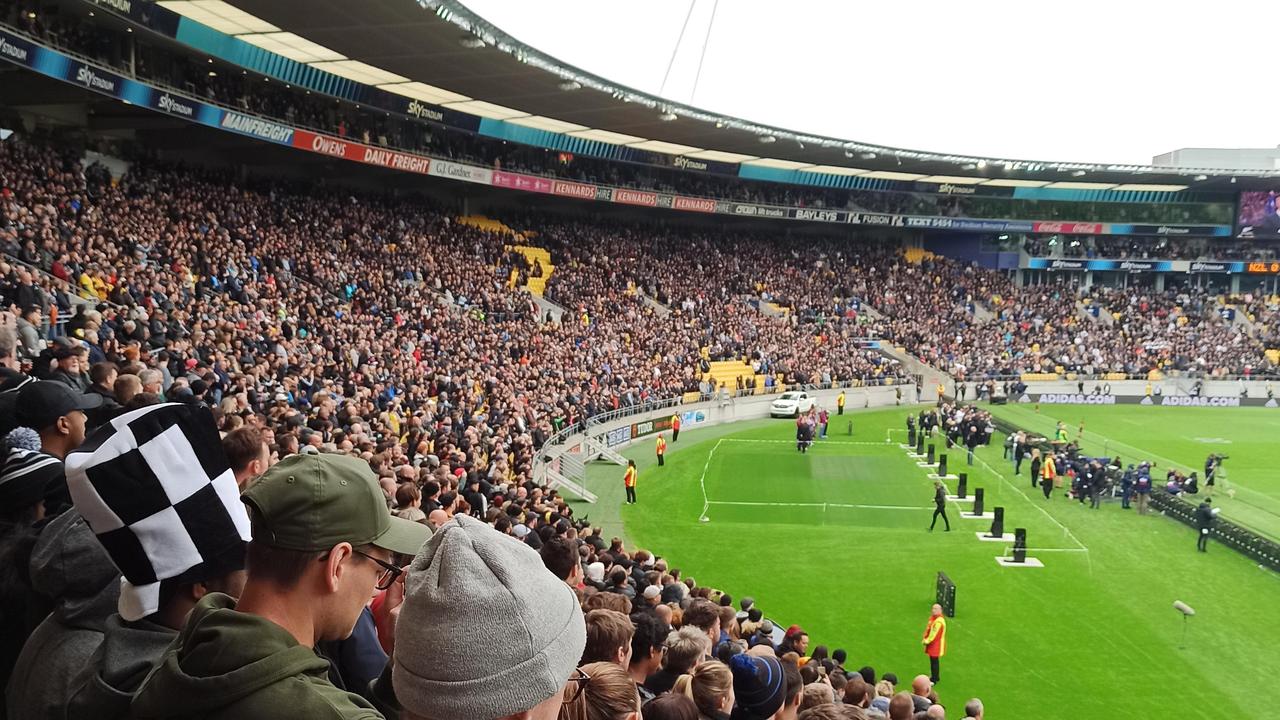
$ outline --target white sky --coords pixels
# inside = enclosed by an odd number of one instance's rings
[[[1146,164],[1155,155],[1182,147],[1273,147],[1280,143],[1280,91],[1276,90],[1275,7],[1259,1],[1115,0],[976,0],[972,2],[929,0],[721,0],[711,23],[714,0],[462,0],[469,8],[515,37],[552,56],[623,85],[705,109],[784,128],[897,147],[1021,159]],[[711,32],[700,79],[694,89],[696,70],[709,25]],[[664,92],[661,84],[674,49],[676,60]],[[692,1],[693,11],[682,43],[676,42]]]

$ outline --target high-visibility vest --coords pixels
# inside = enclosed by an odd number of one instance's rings
[[[680,429],[680,415],[673,415],[671,419],[671,426],[674,431]]]
[[[946,644],[946,624],[944,616],[931,617],[926,627],[924,638],[926,654],[930,657],[940,658],[945,654]]]
[[[666,442],[664,437],[660,436],[658,437],[656,446],[658,455],[664,455],[666,447]]]
[[[845,404],[846,397],[844,392],[841,392],[837,398],[837,403],[838,407],[843,408]]]
[[[628,468],[624,477],[624,485],[627,487],[635,487],[636,483],[637,473],[635,467],[628,467]]]

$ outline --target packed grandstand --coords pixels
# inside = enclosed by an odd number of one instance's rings
[[[591,509],[538,469],[552,437],[587,430],[592,418],[805,389],[911,388],[905,403],[934,397],[931,379],[1005,384],[1043,375],[1093,381],[1274,379],[1280,343],[1276,289],[1216,274],[1096,283],[1080,272],[1039,273],[948,256],[917,235],[800,230],[763,218],[721,225],[656,209],[607,214],[586,203],[511,203],[501,191],[463,199],[448,182],[395,189],[392,169],[344,183],[342,159],[296,171],[240,167],[211,153],[170,153],[146,134],[98,132],[90,124],[47,121],[6,96],[0,152],[0,361],[5,365],[0,422],[9,450],[0,479],[3,507],[0,667],[8,717],[114,717],[271,716],[478,718],[515,717],[563,698],[562,718],[732,718],[941,717],[929,677],[879,663],[876,648],[836,649],[804,631],[805,618],[768,618],[747,587],[708,588],[666,562],[663,547],[638,548],[593,526]],[[208,71],[199,53],[60,8],[3,0],[4,31],[144,82],[328,136],[528,175],[739,202],[903,215],[1138,223],[1231,224],[1231,202],[1021,201],[892,189],[817,188],[563,154],[411,121],[286,86]],[[260,686],[200,687],[182,664],[226,659],[173,660],[169,643],[196,642],[185,614],[242,634],[238,642],[291,652],[278,627],[228,622],[239,589],[243,603],[316,647],[270,671],[305,680],[307,692]],[[987,236],[982,242],[1019,257],[1243,261],[1274,259],[1277,245],[1268,241],[1062,233]],[[317,500],[336,485],[376,486],[372,533],[331,538],[347,554],[330,563],[290,564],[289,554],[322,548],[271,543],[295,531],[327,536],[328,510],[280,510],[297,475]],[[130,521],[118,504],[174,492],[163,475],[202,469],[218,494],[245,492],[247,507],[210,501],[219,520],[201,521],[190,505]],[[139,427],[178,433],[195,463],[153,459]],[[405,531],[387,512],[435,537],[420,553],[385,538]],[[166,543],[198,546],[197,561],[165,574]],[[131,441],[141,462],[122,471],[103,451]],[[311,594],[313,612],[299,630],[301,612],[269,608]],[[354,582],[338,566],[357,555],[376,565]],[[114,495],[102,486],[140,474],[155,477]],[[177,530],[152,519],[182,515]],[[962,713],[982,717],[976,699]]]

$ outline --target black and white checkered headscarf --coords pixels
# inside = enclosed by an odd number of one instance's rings
[[[119,611],[124,620],[138,620],[159,610],[160,581],[192,582],[209,579],[209,568],[251,539],[249,519],[209,409],[172,402],[143,408],[120,416],[94,431],[82,446],[66,457],[66,478],[74,503],[123,575]]]

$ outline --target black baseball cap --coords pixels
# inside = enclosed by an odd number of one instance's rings
[[[49,380],[41,380],[25,384],[19,391],[17,406],[17,417],[19,425],[33,428],[38,431],[53,425],[60,418],[76,410],[83,411],[99,408],[103,403],[103,396],[96,394],[82,394],[61,382]]]

